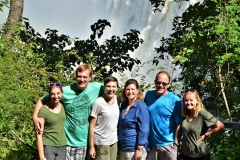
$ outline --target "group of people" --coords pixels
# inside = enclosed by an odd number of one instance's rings
[[[114,77],[109,77],[105,78],[104,83],[91,82],[92,76],[92,71],[91,67],[85,64],[81,64],[76,70],[76,83],[72,84],[68,86],[64,86],[60,83],[49,83],[49,94],[39,99],[35,107],[33,115],[33,120],[36,132],[36,139],[38,150],[40,160],[84,160],[89,158],[99,160],[177,160],[178,154],[178,148],[181,143],[179,160],[210,160],[210,154],[205,142],[206,138],[224,128],[224,125],[209,112],[204,107],[197,91],[193,89],[188,90],[185,92],[182,100],[176,95],[168,91],[171,84],[170,73],[163,71],[159,72],[155,78],[155,90],[147,91],[145,97],[142,92],[139,83],[134,79],[130,79],[126,81],[120,98],[115,95],[119,87],[118,80]]]

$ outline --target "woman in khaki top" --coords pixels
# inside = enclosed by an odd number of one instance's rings
[[[180,153],[180,160],[210,160],[210,154],[207,146],[205,142],[205,139],[209,136],[223,129],[224,127],[223,123],[216,119],[211,113],[207,111],[202,103],[199,95],[196,89],[190,89],[185,92],[183,99],[182,114],[185,118],[186,117],[184,121],[182,122],[181,129],[177,134],[177,135],[181,135],[182,133],[182,145]],[[211,126],[211,130],[207,130],[210,128]]]

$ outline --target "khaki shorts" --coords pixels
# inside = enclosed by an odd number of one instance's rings
[[[95,145],[96,157],[96,159],[94,160],[116,160],[117,156],[117,152],[118,148],[117,146],[117,142],[111,145]]]
[[[173,145],[172,143],[171,145],[167,146],[151,146],[150,151],[147,156],[146,160],[177,160],[177,150]]]

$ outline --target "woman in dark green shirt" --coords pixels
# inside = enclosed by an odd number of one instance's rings
[[[215,133],[224,128],[224,127],[223,123],[216,119],[211,113],[207,111],[202,103],[199,95],[196,89],[190,89],[185,92],[183,99],[182,114],[185,118],[186,117],[184,121],[182,122],[181,129],[177,135],[181,135],[182,133],[182,145],[180,153],[180,160],[210,160],[210,154],[207,146],[204,140],[209,136]],[[211,127],[211,130],[208,130],[209,127]]]
[[[66,137],[64,129],[64,124],[66,117],[64,109],[60,101],[62,97],[63,93],[62,88],[62,84],[58,83],[50,83],[49,86],[49,93],[51,100],[41,107],[38,113],[39,118],[43,122],[44,126],[41,128],[45,128],[41,132],[37,134],[36,138],[38,151],[40,160],[65,160],[66,158],[66,147],[65,147],[67,144]]]

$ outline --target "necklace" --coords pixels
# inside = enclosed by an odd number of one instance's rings
[[[124,118],[124,117],[129,111],[131,107],[132,106],[128,106],[124,113],[123,112],[122,118]]]

